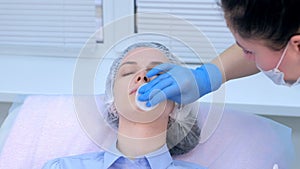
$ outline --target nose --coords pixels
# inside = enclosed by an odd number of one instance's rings
[[[150,81],[150,79],[145,76],[138,76],[136,79],[137,84],[138,83],[141,82],[142,83],[146,83]]]
[[[138,74],[135,79],[136,84],[137,83],[142,83],[140,84],[147,83],[151,80],[147,77],[146,78],[146,73],[145,72],[142,72],[138,73]]]

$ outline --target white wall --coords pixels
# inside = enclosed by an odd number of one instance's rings
[[[294,166],[293,164],[293,169],[298,169],[300,165],[300,160],[299,162],[300,156],[300,117],[291,117],[273,116],[264,116],[266,117],[276,121],[292,128],[292,137],[296,152],[296,158],[297,156]]]

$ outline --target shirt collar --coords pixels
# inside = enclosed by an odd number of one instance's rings
[[[164,169],[168,167],[172,162],[173,160],[169,152],[167,145],[165,143],[165,145],[156,151],[153,152],[146,155],[145,156],[147,159],[152,169]]]
[[[104,169],[106,169],[110,167],[113,163],[121,157],[124,156],[117,148],[116,142],[115,141],[113,145],[112,143],[112,145],[109,149],[108,151],[105,151],[104,156]]]
[[[164,146],[157,150],[144,156],[138,157],[135,159],[141,158],[145,158],[148,160],[149,164],[152,169],[164,169],[168,167],[172,162],[173,160],[170,154],[166,144]],[[106,169],[108,168],[121,157],[125,157],[124,156],[116,147],[116,141],[110,148],[108,152],[107,150],[104,154],[104,168]]]

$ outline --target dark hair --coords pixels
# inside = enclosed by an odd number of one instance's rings
[[[251,39],[257,39],[265,41],[267,46],[275,50],[279,50],[283,48],[288,42],[291,37],[299,31],[300,23],[300,16],[299,12],[300,6],[300,0],[221,0],[220,4],[224,12],[224,15],[228,25],[230,27],[239,34],[242,38]]]
[[[170,152],[171,156],[175,156],[184,154],[189,152],[193,149],[199,144],[201,131],[200,127],[198,125],[197,119],[193,119],[195,120],[193,122],[189,122],[188,126],[185,130],[184,128],[186,128],[182,126],[182,122],[177,122],[176,120],[169,117],[168,126],[169,130],[171,126],[175,127],[177,131],[176,132],[177,134],[172,133],[172,131],[168,130],[167,133],[167,140],[166,142]]]

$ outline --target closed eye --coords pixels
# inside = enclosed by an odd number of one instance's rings
[[[243,52],[248,55],[253,55],[253,52],[245,49],[243,49]]]
[[[128,76],[134,74],[136,72],[126,72],[128,73],[123,73],[122,76]]]

